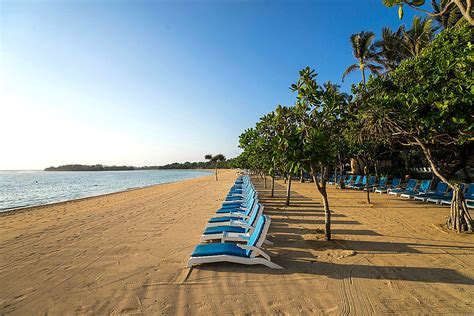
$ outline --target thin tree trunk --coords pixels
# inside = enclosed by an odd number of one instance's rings
[[[274,197],[275,179],[275,177],[273,174],[272,179],[271,193],[271,197]]]
[[[360,173],[362,170],[359,160],[359,158],[357,155],[355,159],[357,167],[358,171],[357,169],[358,172],[355,174],[360,174]]]
[[[369,174],[367,164],[364,169],[365,173],[366,181],[365,188],[367,192],[367,204],[371,204],[370,198],[369,183]]]
[[[314,168],[312,166],[311,169],[312,177],[316,185],[316,187],[322,198],[325,215],[325,239],[328,241],[332,240],[331,239],[331,215],[327,194],[326,187],[325,172],[325,168],[321,168],[321,185],[314,172]]]
[[[264,172],[263,176],[264,182],[264,189],[267,189],[267,180],[266,182],[267,178],[266,180],[266,175]]]
[[[367,193],[367,204],[371,204],[370,195],[370,191],[368,185],[369,185],[368,180],[368,175],[367,177],[366,186],[365,186]]]
[[[218,181],[218,173],[217,164],[215,167],[215,180]]]
[[[460,233],[463,232],[473,232],[473,222],[467,207],[463,192],[461,190],[459,185],[455,185],[448,182],[446,178],[441,174],[433,160],[430,149],[422,142],[416,137],[414,139],[421,148],[426,158],[429,163],[433,173],[442,181],[446,183],[453,191],[453,196],[451,206],[451,210],[450,217],[446,220],[447,227]]]
[[[365,74],[365,68],[361,63],[360,68],[362,75],[362,81],[365,88],[366,83]]]
[[[288,174],[287,190],[286,199],[285,205],[288,206],[290,205],[291,186],[291,174]]]
[[[345,181],[343,180],[344,166],[343,164],[340,164],[339,170],[340,168],[340,173],[339,188],[341,189],[345,189]]]
[[[304,183],[305,182],[304,179],[303,171],[301,168],[300,173],[300,183]]]

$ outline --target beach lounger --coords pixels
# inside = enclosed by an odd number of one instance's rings
[[[356,183],[350,186],[350,188],[354,189],[358,189],[364,187],[366,185],[367,181],[367,176],[363,176],[361,181],[358,183]]]
[[[405,188],[405,189],[400,188],[398,189],[392,189],[389,191],[388,192],[389,195],[399,195],[407,192],[411,192],[415,190],[417,186],[418,182],[418,181],[414,179],[410,179],[408,182],[406,187]]]
[[[373,184],[371,186],[369,185],[368,189],[372,191],[374,191],[378,188],[381,188],[386,187],[387,181],[387,177],[381,177],[378,184],[377,185]],[[367,188],[364,188],[364,190],[367,190]]]
[[[468,187],[466,193],[465,191],[464,196],[468,208],[474,208],[474,183],[470,183]]]
[[[244,212],[252,208],[254,203],[258,202],[258,198],[255,196],[253,197],[248,199],[244,204],[229,205],[224,205],[216,211],[216,214],[227,214],[233,212]]]
[[[269,217],[263,215],[259,219],[253,232],[248,239],[246,244],[223,243],[203,244],[197,245],[188,261],[188,267],[192,267],[194,265],[217,262],[229,262],[250,265],[264,265],[271,268],[282,269],[282,267],[272,262],[270,256],[263,251],[261,247],[266,239],[266,236],[271,222]]]
[[[353,179],[353,175],[349,175],[344,181],[345,186],[349,185],[352,181]]]
[[[386,193],[393,189],[397,189],[400,187],[401,179],[399,178],[393,178],[392,182],[391,182],[390,186],[378,187],[377,186],[374,190],[375,193]]]
[[[255,190],[251,190],[251,192],[247,194],[244,198],[240,197],[237,199],[233,199],[227,200],[223,202],[222,207],[234,207],[236,206],[245,204],[248,200],[252,198],[256,198],[258,195],[258,194]]]
[[[224,224],[222,225],[210,227],[205,228],[200,240],[202,242],[206,241],[226,238],[226,240],[239,241],[245,241],[252,233],[258,220],[262,215],[264,208],[264,206],[259,203],[257,204],[258,208],[257,211],[251,213],[250,217],[245,220],[238,220],[232,221],[227,225]]]
[[[409,191],[407,190],[403,193],[400,194],[400,197],[409,198],[407,199],[417,196],[422,196],[426,194],[429,190],[431,184],[431,180],[422,180],[422,181],[418,190]]]
[[[474,198],[474,184],[471,183],[467,188],[466,192],[464,192],[464,198],[466,199],[466,203],[468,207],[472,208],[472,204],[471,206],[470,203]],[[438,204],[444,205],[443,204],[451,205],[452,203],[453,193],[451,189],[444,197],[438,200]],[[461,183],[460,186],[461,190],[463,191],[466,187],[464,183]]]
[[[373,186],[376,180],[376,177],[374,176],[370,176],[367,181],[366,181],[362,183],[357,186],[354,187],[354,189],[361,190],[366,190],[366,186],[370,187],[369,188]]]
[[[240,210],[232,211],[228,213],[218,213],[208,221],[207,227],[226,225],[230,224],[230,221],[235,220],[246,220],[251,217],[252,213],[258,210],[258,204],[259,206],[258,200],[253,200],[253,202],[248,209],[244,211]]]
[[[434,192],[428,192],[424,195],[414,196],[415,201],[416,200],[420,200],[426,202],[433,202],[437,204],[440,203],[437,201],[441,198],[445,197],[445,194],[448,188],[447,184],[443,182],[438,182],[438,183]]]
[[[358,185],[360,183],[361,179],[361,175],[357,175],[355,181],[353,183],[349,183],[347,186],[348,188],[352,188],[354,185]]]

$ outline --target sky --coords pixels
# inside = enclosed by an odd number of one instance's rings
[[[401,23],[409,24],[416,11],[406,8],[404,20],[398,20],[397,8],[384,8],[381,0],[243,1],[232,0],[156,1],[0,1],[0,170],[40,169],[64,164],[147,165],[160,165],[174,162],[203,161],[204,155],[221,153],[230,158],[239,155],[238,137],[245,129],[253,126],[261,116],[274,110],[278,104],[293,105],[296,97],[288,87],[297,80],[299,70],[307,66],[316,69],[319,84],[329,80],[341,84],[343,91],[350,92],[351,84],[360,81],[360,72],[352,73],[342,84],[341,75],[346,67],[355,62],[349,41],[350,35],[365,30],[379,34],[383,26],[397,28]]]

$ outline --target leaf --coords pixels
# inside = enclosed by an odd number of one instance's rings
[[[425,1],[423,0],[412,0],[410,3],[411,5],[416,6],[420,6],[424,5]]]
[[[399,0],[382,0],[383,4],[388,7],[391,7],[399,3],[401,1]]]

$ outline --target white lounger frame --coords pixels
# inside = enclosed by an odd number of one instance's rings
[[[258,207],[258,200],[254,200],[256,201],[252,204],[252,211],[247,215],[243,212],[237,211],[239,212],[221,213],[216,215],[215,218],[224,217],[239,217],[241,221],[242,220],[248,220],[251,216],[252,212],[254,212],[256,207]],[[226,221],[222,222],[209,222],[206,224],[206,228],[210,227],[221,226],[232,225],[231,221]]]
[[[210,234],[202,235],[200,241],[202,242],[210,240],[214,240],[219,239],[223,240],[224,238],[233,238],[232,241],[246,241],[253,231],[255,227],[241,221],[232,221],[226,225],[226,223],[221,224],[216,226],[236,226],[248,229],[248,232],[244,234],[240,233],[228,233]],[[265,206],[261,205],[256,216],[256,222],[263,213],[264,207]],[[232,239],[225,239],[230,240]]]
[[[263,243],[270,243],[266,238],[271,221],[269,217],[268,217],[259,239],[255,246],[241,245],[236,245],[241,248],[247,250],[251,250],[250,257],[244,257],[228,255],[203,256],[201,257],[191,257],[188,261],[188,267],[192,267],[194,265],[206,263],[225,262],[229,262],[242,264],[249,265],[256,265],[260,264],[275,269],[284,269],[280,266],[271,261],[271,257],[260,248]]]

